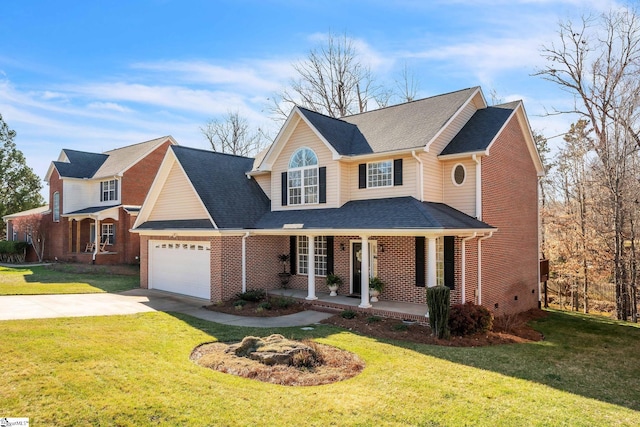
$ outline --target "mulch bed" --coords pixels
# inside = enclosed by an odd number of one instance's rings
[[[298,301],[286,300],[292,304],[286,308],[280,308],[277,303],[279,299],[289,297],[279,297],[269,296],[268,299],[272,305],[272,309],[260,309],[259,306],[261,302],[247,302],[241,309],[233,305],[236,300],[231,300],[207,306],[206,309],[213,311],[242,316],[261,317],[276,317],[300,312],[310,308],[308,304],[305,304]]]

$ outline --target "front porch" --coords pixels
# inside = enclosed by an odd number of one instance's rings
[[[307,291],[299,289],[276,289],[267,291],[270,295],[287,296],[308,304],[320,311],[327,310],[336,311],[351,310],[370,315],[415,321],[422,324],[428,323],[427,312],[427,306],[424,304],[407,303],[381,300],[377,302],[371,302],[371,308],[363,308],[359,307],[362,298],[358,295],[351,296],[345,295],[331,296],[327,293],[317,292],[316,295],[317,299],[313,300],[306,299],[307,295]]]

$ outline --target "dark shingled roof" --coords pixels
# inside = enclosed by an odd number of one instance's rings
[[[121,206],[117,204],[116,205],[104,206],[97,206],[85,208],[65,214],[66,215],[87,214],[97,213],[106,210],[116,207]]]
[[[307,109],[302,107],[298,107],[300,111],[336,150],[340,155],[348,155],[374,153],[372,149],[360,131],[357,126],[346,122],[342,120],[329,117]]]
[[[147,221],[136,228],[139,229],[164,230],[183,229],[214,229],[213,225],[209,219],[195,219],[193,220],[169,220]]]
[[[519,103],[519,100],[511,103],[493,106],[478,110],[451,141],[443,150],[439,155],[455,154],[481,151],[486,150]]]
[[[411,196],[394,198],[351,201],[339,208],[304,210],[275,211],[266,213],[257,223],[255,229],[282,229],[285,224],[303,224],[303,229],[377,229],[382,230],[405,229],[490,229],[495,228],[444,204],[429,202],[420,202]]]
[[[170,146],[192,184],[215,223],[220,229],[232,229],[251,228],[258,219],[270,209],[270,202],[256,181],[252,178],[247,178],[246,173],[252,169],[253,159],[249,158],[179,146]]]
[[[54,161],[53,163],[61,177],[76,178],[91,178],[107,159],[108,155],[73,150],[67,149],[63,150],[69,161],[67,162]]]

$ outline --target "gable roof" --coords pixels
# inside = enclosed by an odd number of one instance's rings
[[[483,109],[477,110],[470,119],[446,147],[442,151],[439,155],[447,155],[474,152],[487,150],[492,141],[493,141],[520,103],[520,101],[513,101],[515,102],[492,106]]]
[[[421,202],[414,198],[409,196],[393,198],[362,200],[348,202],[339,208],[302,210],[274,211],[266,213],[256,224],[255,229],[282,229],[287,224],[301,224],[301,229],[324,229],[328,230],[345,229],[392,230],[420,229],[425,231],[434,230],[494,230],[495,228],[447,205],[441,203],[427,202]]]
[[[298,107],[299,110],[315,128],[335,149],[340,155],[347,155],[373,153],[373,150],[367,140],[357,126],[344,120],[333,118],[307,109],[302,107]]]
[[[205,207],[218,228],[232,229],[251,228],[258,218],[270,209],[270,202],[254,178],[246,178],[246,174],[252,167],[253,159],[221,153],[179,146],[171,146],[172,150]]]
[[[112,177],[123,173],[159,146],[169,140],[173,145],[178,143],[170,136],[163,137],[119,148],[101,153],[94,153],[68,149],[63,149],[59,160],[53,161],[44,181],[48,181],[54,168],[57,170],[60,177],[67,178],[90,179]]]

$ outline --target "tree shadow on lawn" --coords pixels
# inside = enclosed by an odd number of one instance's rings
[[[121,275],[119,270],[109,269],[108,266],[85,266],[88,268],[81,268],[71,265],[66,265],[62,267],[53,268],[50,266],[43,266],[31,267],[25,270],[30,270],[31,274],[24,274],[24,279],[26,283],[57,284],[63,285],[79,283],[88,285],[105,292],[119,292],[139,287],[139,277],[128,273]],[[91,267],[97,267],[92,270]]]
[[[544,340],[537,342],[470,348],[454,348],[399,342],[390,343],[427,355],[457,363],[541,384],[563,391],[640,411],[640,389],[637,382],[640,377],[640,364],[636,362],[635,355],[640,354],[640,327],[636,324],[630,324],[592,315],[551,311],[548,317],[532,322],[533,327],[544,334]]]

